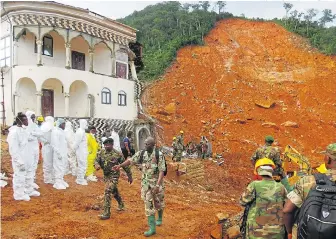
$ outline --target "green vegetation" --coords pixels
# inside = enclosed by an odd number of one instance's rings
[[[165,70],[169,67],[176,56],[177,51],[182,47],[188,45],[204,45],[203,37],[214,27],[216,21],[226,18],[231,18],[235,16],[224,11],[226,3],[222,1],[213,2],[205,1],[193,4],[176,2],[165,2],[149,6],[143,10],[136,12],[118,21],[140,30],[137,34],[137,39],[143,46],[143,54],[142,63],[137,64],[136,62],[138,74],[140,80],[152,80],[157,78],[163,74]],[[274,19],[274,21],[283,26],[288,30],[308,38],[312,44],[326,54],[336,54],[336,27],[325,28],[326,24],[333,21],[335,17],[329,9],[323,10],[323,16],[319,19],[315,19],[318,12],[314,9],[310,9],[305,13],[300,13],[296,10],[292,11],[293,5],[289,3],[284,3],[284,7],[286,11],[286,17],[283,19]],[[264,20],[262,19],[252,19],[255,20]],[[246,18],[242,16],[239,18]]]

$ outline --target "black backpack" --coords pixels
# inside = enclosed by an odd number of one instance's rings
[[[309,193],[300,210],[298,220],[298,239],[336,239],[336,183],[329,180],[327,176],[323,174],[316,174],[314,175],[316,182],[316,187],[312,188]]]
[[[143,159],[145,151],[146,150],[142,150],[140,154],[140,164],[144,163],[143,162]],[[162,156],[164,160],[166,170],[164,172],[164,176],[168,175],[167,174],[168,169],[167,166],[166,161],[164,155],[162,155]],[[155,149],[155,157],[158,163],[159,159],[159,150],[157,149]]]

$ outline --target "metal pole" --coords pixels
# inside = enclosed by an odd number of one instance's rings
[[[1,69],[1,75],[2,85],[1,83],[2,91],[2,102],[3,114],[2,127],[4,130],[5,124],[5,107],[4,92],[4,82],[3,69]]]

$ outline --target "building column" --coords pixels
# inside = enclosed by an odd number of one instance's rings
[[[18,65],[18,39],[15,38],[13,44],[13,67]]]
[[[137,80],[137,77],[135,65],[134,61],[129,61],[129,65],[131,69],[131,73],[132,77],[133,80]]]
[[[36,40],[37,50],[37,64],[38,66],[42,66],[42,44],[43,44],[42,40]]]
[[[68,93],[64,93],[65,101],[65,117],[69,117],[69,102],[70,94]]]
[[[65,45],[66,53],[66,59],[65,68],[67,69],[71,69],[71,45],[70,43],[66,43]]]
[[[36,94],[37,98],[36,101],[37,99],[36,106],[36,116],[40,116],[41,114],[41,101],[43,93],[41,91],[37,91]]]
[[[112,70],[111,75],[112,77],[116,77],[116,60],[115,53],[112,53],[111,56],[111,60],[112,68],[111,68]]]
[[[19,111],[19,96],[18,92],[15,92],[14,95],[14,110],[15,108],[14,112],[14,116],[16,116]]]
[[[91,109],[91,96],[92,95],[88,94],[87,101],[87,108],[86,117],[91,117],[90,113]]]
[[[89,71],[92,72],[93,72],[93,64],[94,50],[93,48],[89,48]]]

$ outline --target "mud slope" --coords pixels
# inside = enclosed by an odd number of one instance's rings
[[[227,170],[231,176],[237,175],[237,170],[244,171],[241,167],[246,169],[251,167],[249,159],[258,144],[262,144],[264,136],[270,134],[275,136],[278,146],[283,149],[285,145],[290,144],[312,160],[313,166],[317,165],[322,158],[319,153],[329,143],[336,142],[336,59],[319,53],[314,49],[303,39],[270,22],[257,22],[233,19],[222,21],[209,33],[205,40],[205,46],[196,46],[183,48],[178,53],[177,60],[160,80],[148,87],[143,97],[147,112],[154,117],[163,128],[161,132],[163,143],[170,144],[172,138],[180,129],[184,129],[187,141],[195,138],[198,142],[201,135],[205,135],[213,141],[213,151],[221,153],[228,159]],[[255,102],[269,103],[274,102],[274,107],[267,109],[256,106]],[[297,128],[281,126],[285,121],[291,121],[298,124]],[[262,124],[272,122],[267,127]]]

